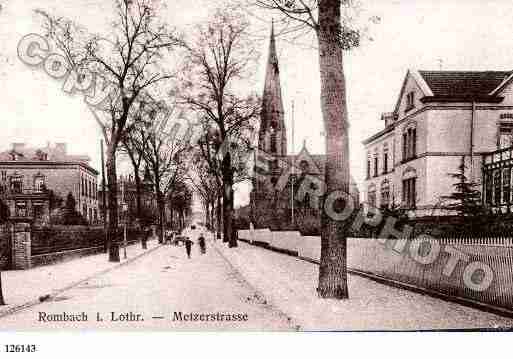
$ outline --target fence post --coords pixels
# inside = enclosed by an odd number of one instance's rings
[[[12,261],[13,265],[12,266],[13,269],[27,269],[31,268],[31,238],[30,225],[27,223],[17,223],[13,225],[12,240],[13,250]]]

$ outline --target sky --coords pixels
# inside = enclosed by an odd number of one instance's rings
[[[344,67],[347,83],[349,105],[351,172],[358,185],[363,182],[365,162],[361,141],[383,128],[379,115],[393,110],[404,76],[409,68],[431,70],[512,70],[513,64],[513,2],[505,0],[480,1],[476,0],[408,0],[360,0],[364,11],[361,17],[380,16],[381,22],[370,26],[368,33],[372,40],[364,40],[359,48],[345,53]],[[66,141],[70,152],[90,155],[94,167],[99,168],[101,134],[98,127],[79,95],[69,96],[62,91],[62,82],[50,78],[41,68],[29,68],[17,58],[17,44],[25,34],[41,32],[40,24],[32,9],[40,8],[74,19],[93,31],[105,32],[112,15],[111,0],[0,0],[2,7],[0,15],[0,112],[2,127],[0,131],[0,150],[6,149],[14,142],[24,142],[36,145]],[[323,128],[319,100],[319,72],[317,55],[312,37],[301,39],[293,43],[283,38],[277,39],[286,122],[289,136],[289,153],[299,151],[305,140],[310,153],[324,153]],[[187,32],[194,24],[203,21],[221,0],[168,0],[167,10],[161,16],[182,31]],[[262,52],[254,85],[257,92],[262,93],[271,18],[278,16],[270,13],[258,13],[250,17],[255,32],[255,42]],[[236,205],[248,203],[248,186],[242,186],[236,193]],[[291,136],[292,100],[295,104],[294,123],[295,130],[294,149]]]

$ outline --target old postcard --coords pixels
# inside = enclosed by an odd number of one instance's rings
[[[178,332],[251,331],[277,332],[318,331],[342,332],[409,331],[509,331],[513,329],[513,42],[513,4],[506,1],[278,0],[0,0],[0,110],[3,128],[0,132],[0,330],[5,332],[112,331]],[[0,353],[37,352],[34,344],[9,341]]]

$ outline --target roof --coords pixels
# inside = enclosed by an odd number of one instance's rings
[[[323,174],[325,170],[325,165],[327,160],[327,156],[320,154],[311,154],[307,154]],[[285,162],[289,165],[296,163],[296,167],[300,165],[296,161],[301,158],[300,153],[296,155],[277,156],[275,158]],[[357,185],[356,181],[355,181],[353,176],[351,175],[350,185],[353,191],[359,191]]]
[[[366,145],[370,143],[384,135],[394,130],[394,126],[393,125],[389,125],[384,129],[373,135],[362,141],[362,145]]]
[[[50,147],[48,146],[39,148],[24,146],[23,146],[1,152],[0,153],[0,161],[12,161],[12,155],[15,154],[18,160],[28,162],[50,161],[57,162],[78,162],[88,164],[90,161],[90,157],[86,155],[70,155],[55,147]]]
[[[504,99],[498,95],[501,89],[513,79],[513,71],[434,71],[416,70],[410,69],[406,74],[395,108],[395,113],[397,113],[402,99],[404,95],[404,90],[409,76],[412,76],[425,96],[419,100],[424,103],[433,102],[478,102],[499,103]],[[392,123],[391,125],[361,142],[366,145],[388,133],[395,127]]]
[[[486,98],[513,73],[513,71],[418,71],[431,90],[435,98],[457,98],[461,99],[470,98]]]
[[[100,174],[98,171],[90,166],[90,157],[86,155],[70,155],[57,148],[48,146],[40,148],[31,147],[23,146],[12,149],[6,151],[0,152],[0,162],[3,165],[17,166],[15,165],[28,165],[32,166],[43,165],[80,165],[96,174]]]

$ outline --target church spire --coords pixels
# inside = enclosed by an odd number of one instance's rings
[[[264,90],[262,101],[261,121],[260,128],[259,148],[271,154],[275,154],[279,156],[285,156],[287,153],[286,132],[284,118],[284,112],[281,89],[278,58],[276,47],[276,42],[273,22],[271,29],[268,58],[266,72]]]

